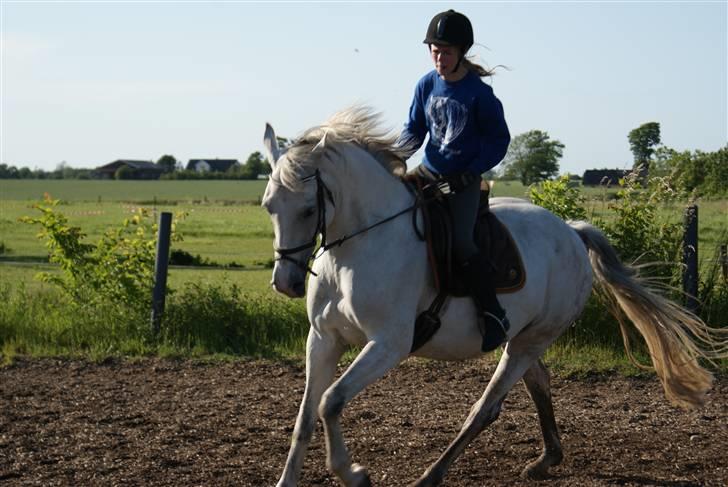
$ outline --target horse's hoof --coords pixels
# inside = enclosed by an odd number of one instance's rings
[[[372,487],[370,477],[366,469],[362,466],[357,464],[352,464],[352,470],[354,478],[354,482],[352,483],[352,487]]]
[[[408,487],[434,487],[440,485],[441,481],[434,479],[432,474],[428,471],[421,477],[416,481]]]
[[[549,478],[548,466],[539,462],[535,462],[530,464],[523,470],[521,474],[521,478],[528,480],[544,480]]]

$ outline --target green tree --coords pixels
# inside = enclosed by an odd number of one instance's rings
[[[276,136],[279,148],[281,151],[285,151],[288,147],[294,143],[294,140],[286,138],[287,137]]]
[[[670,148],[662,147],[657,148],[654,159],[650,165],[650,176],[668,177],[677,190],[703,196],[722,196],[728,194],[728,144],[717,151],[713,152],[693,151],[686,151],[680,152]]]
[[[170,173],[174,171],[177,165],[177,161],[174,156],[170,155],[164,155],[155,163],[159,166],[162,167],[165,173]]]
[[[9,166],[3,163],[4,164],[0,164],[0,179],[15,179],[19,178],[18,169],[14,166]]]
[[[587,214],[585,207],[586,198],[577,187],[570,185],[570,176],[564,175],[559,178],[552,181],[544,181],[536,185],[532,185],[529,190],[530,198],[533,203],[549,210],[558,216],[565,220],[586,220]]]
[[[263,156],[260,152],[256,151],[251,153],[240,170],[241,177],[244,179],[257,179],[258,175],[269,173],[270,169]]]
[[[648,122],[629,132],[628,137],[631,150],[634,156],[634,168],[641,166],[645,171],[649,166],[650,160],[655,151],[655,146],[660,143],[660,125],[656,122]]]
[[[547,132],[536,130],[532,130],[517,136],[512,140],[504,160],[503,178],[508,179],[519,179],[525,186],[548,179],[558,174],[559,168],[559,160],[562,156],[565,145],[557,140],[551,140]]]

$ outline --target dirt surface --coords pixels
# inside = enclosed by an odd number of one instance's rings
[[[301,365],[264,361],[208,363],[151,359],[95,364],[81,361],[21,359],[0,371],[0,485],[205,485],[274,486],[283,466],[305,380]],[[705,408],[687,413],[668,405],[656,379],[597,378],[590,380],[553,379],[554,404],[564,447],[565,461],[553,470],[553,477],[538,485],[659,485],[669,486],[728,485],[728,380],[718,379]],[[473,402],[480,396],[494,367],[487,362],[437,363],[414,360],[404,364],[355,399],[345,411],[342,424],[353,459],[369,468],[374,485],[406,485],[417,478],[454,437]],[[445,480],[445,486],[502,485],[533,485],[518,478],[523,466],[540,454],[541,437],[533,405],[520,382],[506,399],[501,417],[480,435],[453,466]],[[319,425],[304,466],[300,485],[338,485],[325,467],[323,442]]]

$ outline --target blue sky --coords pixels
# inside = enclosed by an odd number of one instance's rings
[[[503,104],[512,136],[537,128],[566,144],[560,170],[580,174],[589,167],[629,167],[632,159],[626,134],[649,120],[661,123],[663,144],[678,149],[716,150],[728,142],[728,10],[726,2],[428,2],[408,3],[56,2],[5,2],[1,4],[2,47],[0,161],[8,164],[53,169],[63,160],[73,167],[93,167],[120,158],[155,160],[168,153],[183,161],[193,158],[244,158],[261,149],[265,121],[271,122],[280,136],[293,137],[350,104],[365,102],[381,112],[386,126],[398,131],[405,120],[416,80],[432,68],[426,48],[421,43],[428,22],[435,13],[451,7],[468,15],[474,24],[476,44],[471,51],[483,64],[509,66],[490,81]]]

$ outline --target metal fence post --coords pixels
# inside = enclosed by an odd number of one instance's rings
[[[683,244],[683,261],[684,265],[683,280],[683,290],[686,295],[686,307],[693,312],[697,312],[699,304],[697,297],[698,293],[698,205],[691,205],[686,208],[685,215],[685,228]]]
[[[153,291],[151,321],[152,331],[155,336],[159,333],[162,315],[164,311],[169,253],[171,229],[172,215],[170,212],[162,212],[160,216],[158,232],[157,251],[156,255],[154,285]]]

